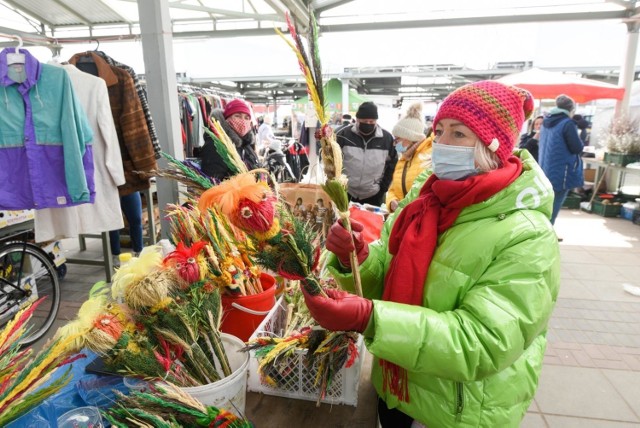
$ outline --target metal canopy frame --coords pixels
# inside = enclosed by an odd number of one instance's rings
[[[300,24],[308,22],[308,8],[317,11],[320,33],[395,29],[426,28],[542,22],[616,20],[636,24],[640,18],[640,11],[635,0],[605,0],[607,7],[585,12],[531,13],[525,14],[464,17],[447,17],[427,19],[392,19],[374,22],[365,22],[352,15],[352,22],[336,19],[340,14],[333,13],[334,9],[352,2],[355,0],[251,0],[221,1],[205,0],[169,0],[173,27],[201,27],[210,23],[210,29],[202,29],[173,32],[173,38],[210,38],[273,35],[273,25],[284,25],[284,14],[288,10]],[[12,9],[37,31],[18,31],[0,26],[0,33],[19,34],[25,41],[24,45],[43,45],[55,50],[59,43],[86,43],[89,39],[104,42],[139,38],[139,22],[125,17],[105,0],[0,0],[0,5]],[[474,81],[493,78],[530,68],[533,64],[499,63],[493,69],[473,70],[449,64],[403,67],[352,68],[337,75],[326,76],[340,78],[360,93],[371,95],[388,95],[408,99],[440,100],[458,86]],[[243,79],[231,76],[179,80],[195,86],[215,88],[226,93],[238,93],[253,102],[271,102],[275,99],[292,100],[306,95],[305,85],[300,76],[256,76]],[[585,77],[617,84],[620,67],[595,67],[567,70],[581,73]],[[63,37],[58,35],[70,29],[86,28],[90,37]],[[112,30],[110,35],[99,35],[93,33],[107,27]],[[135,4],[138,0],[120,0],[126,4]],[[443,81],[429,81],[430,77],[443,77]],[[233,24],[239,24],[250,28],[233,28]],[[185,17],[183,12],[191,13],[191,17]],[[235,82],[232,87],[227,81]]]

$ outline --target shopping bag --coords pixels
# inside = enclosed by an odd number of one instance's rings
[[[365,242],[370,243],[380,238],[381,233],[384,221],[383,215],[353,206],[349,208],[351,219],[363,224],[364,228],[362,235]]]
[[[324,238],[328,229],[336,219],[329,197],[320,185],[314,184],[290,183],[284,183],[279,186],[280,195],[289,206],[294,216],[300,220],[308,223],[315,230],[321,233],[322,237]]]

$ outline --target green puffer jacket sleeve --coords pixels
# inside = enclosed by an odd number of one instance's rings
[[[387,249],[388,237],[396,217],[405,205],[416,198],[422,186],[431,173],[431,170],[427,170],[416,178],[412,187],[405,198],[399,202],[398,208],[395,213],[390,216],[388,220],[384,223],[380,238],[369,245],[369,254],[367,258],[360,267],[360,273],[364,296],[370,299],[381,299],[383,293],[384,283],[384,272],[386,272],[386,265],[390,256]],[[326,266],[331,274],[341,286],[345,290],[353,293],[355,290],[352,273],[343,269],[334,253],[329,253]]]
[[[545,210],[515,210],[497,221],[498,216],[486,218],[481,216],[467,223],[455,225],[439,236],[437,250],[432,261],[425,286],[424,307],[414,306],[378,300],[382,294],[384,277],[391,258],[387,251],[386,243],[397,213],[386,222],[380,240],[370,246],[370,256],[362,266],[362,276],[366,297],[374,299],[372,319],[365,334],[367,347],[374,356],[397,364],[415,374],[420,373],[461,382],[480,380],[497,373],[512,365],[536,338],[544,333],[557,296],[559,272],[558,240],[547,220]],[[328,267],[344,287],[352,288],[352,275],[339,272],[337,259]],[[401,204],[401,208],[415,198],[427,175],[423,175]],[[452,302],[448,308],[443,302]]]
[[[522,241],[499,253],[478,279],[467,277],[468,291],[461,296],[457,309],[439,312],[428,308],[381,301],[374,301],[373,319],[368,330],[367,346],[370,352],[378,357],[395,363],[411,372],[418,372],[456,381],[468,381],[479,380],[503,370],[512,365],[538,336],[544,333],[557,296],[557,285],[552,278],[559,276],[559,268],[553,260],[558,258],[522,258],[522,254],[533,250],[525,236]],[[464,276],[452,269],[437,269],[453,280],[465,280]],[[556,238],[550,234],[543,239],[548,242],[548,248],[554,248]]]

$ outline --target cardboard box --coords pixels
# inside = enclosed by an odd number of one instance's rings
[[[61,241],[54,241],[42,247],[43,250],[53,257],[52,261],[56,267],[60,267],[62,264],[66,263],[66,258],[64,252],[62,248]]]
[[[597,169],[584,169],[584,178],[585,182],[595,182],[596,170]]]

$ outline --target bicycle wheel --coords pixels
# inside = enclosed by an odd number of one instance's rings
[[[28,334],[22,341],[22,345],[32,344],[46,334],[56,318],[60,302],[60,291],[57,270],[46,253],[35,245],[22,242],[12,242],[0,248],[0,327],[10,321],[17,311],[40,298],[45,297],[33,314],[29,325],[30,329]]]

